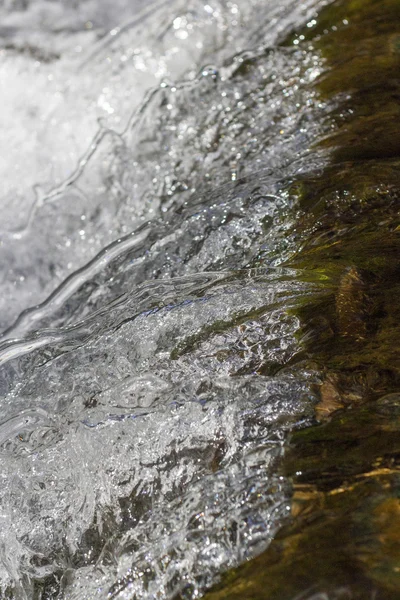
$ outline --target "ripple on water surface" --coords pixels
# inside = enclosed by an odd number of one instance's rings
[[[67,20],[59,33],[46,26],[47,4],[28,2],[19,15],[8,10],[7,21],[13,41],[3,58],[5,73],[18,63],[32,79],[32,39],[50,58],[37,67],[38,99],[50,67],[71,79],[64,101],[53,108],[55,123],[75,132],[59,130],[66,147],[90,148],[66,179],[57,143],[53,181],[32,200],[26,189],[38,180],[21,183],[13,171],[3,204],[18,190],[20,201],[8,209],[0,247],[3,264],[0,357],[0,429],[1,477],[0,588],[4,598],[11,592],[17,598],[172,598],[178,593],[195,598],[222,572],[264,549],[287,514],[288,484],[275,471],[290,430],[310,419],[313,398],[310,389],[313,373],[288,367],[299,351],[299,322],[291,310],[320,285],[279,266],[296,246],[290,234],[299,207],[290,187],[294,176],[323,164],[324,153],[309,154],[309,146],[324,133],[324,106],[312,86],[324,64],[315,51],[277,45],[277,40],[295,24],[308,19],[319,3],[235,2],[155,4],[142,14],[154,49],[128,13],[124,24],[96,42],[102,25],[89,20],[89,3],[78,3],[91,38],[72,26],[75,13],[54,4]],[[86,53],[79,69],[69,53],[77,39]],[[142,103],[130,96],[134,86],[143,91],[157,84]],[[48,162],[50,149],[44,144],[39,164]],[[36,17],[41,24],[35,38],[29,29]],[[192,52],[174,64],[172,57],[189,48]],[[79,132],[83,117],[90,122],[85,137]],[[83,91],[74,105],[69,98],[82,84]],[[104,117],[95,136],[98,112]],[[43,178],[51,181],[51,172],[41,169]],[[175,76],[178,83],[159,83]],[[108,22],[106,1],[102,17]]]

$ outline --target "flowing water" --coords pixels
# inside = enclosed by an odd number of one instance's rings
[[[320,270],[286,262],[302,247],[306,236],[297,228],[303,210],[297,180],[326,169],[332,150],[320,144],[335,128],[330,117],[342,98],[323,94],[316,84],[327,70],[327,59],[318,47],[292,32],[313,29],[326,1],[235,0],[144,2],[5,0],[0,4],[1,129],[6,135],[0,166],[1,179],[0,270],[0,446],[1,462],[0,597],[22,599],[197,599],[229,569],[263,552],[291,512],[291,485],[279,468],[290,432],[313,423],[319,367],[302,359],[301,308],[311,296],[316,303],[332,291],[332,279]]]

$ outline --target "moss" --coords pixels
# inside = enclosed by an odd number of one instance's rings
[[[206,596],[207,600],[304,600],[313,597],[365,599],[374,597],[390,600],[400,597],[400,372],[400,214],[400,79],[400,2],[396,0],[337,0],[323,10],[309,26],[289,37],[284,44],[296,42],[320,52],[325,61],[324,72],[315,83],[322,99],[329,100],[332,133],[319,144],[331,151],[331,162],[325,172],[299,178],[288,191],[298,199],[301,214],[291,234],[299,249],[288,263],[306,278],[315,273],[326,293],[310,298],[294,310],[301,321],[302,364],[320,371],[320,403],[316,410],[315,425],[294,434],[281,467],[282,473],[293,482],[292,518],[262,555],[225,575],[221,584]]]
[[[380,597],[390,600],[398,598],[399,577],[397,568],[400,550],[393,540],[400,533],[399,502],[400,478],[398,473],[383,472],[372,477],[365,477],[353,485],[322,494],[310,486],[297,486],[294,491],[293,510],[296,515],[293,524],[282,530],[268,550],[262,555],[235,572],[231,572],[225,583],[207,596],[208,600],[221,600],[226,597],[232,600],[262,600],[269,598],[276,600],[290,600],[294,598],[349,598],[363,600],[367,598]]]

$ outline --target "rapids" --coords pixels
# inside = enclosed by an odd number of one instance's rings
[[[197,598],[226,571],[264,550],[289,513],[290,485],[276,470],[290,432],[311,422],[316,399],[312,385],[317,375],[310,369],[291,367],[299,351],[299,321],[294,310],[311,293],[318,294],[319,277],[302,278],[284,264],[302,242],[290,233],[298,215],[298,200],[291,187],[297,176],[323,168],[330,152],[311,148],[330,131],[327,104],[312,85],[325,68],[319,51],[283,42],[297,26],[314,26],[316,13],[326,1],[225,0],[156,2],[7,0],[1,2],[0,49],[2,151],[1,155],[0,294],[0,463],[0,597],[20,599],[149,599]]]

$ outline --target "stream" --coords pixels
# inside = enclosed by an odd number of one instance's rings
[[[0,286],[0,598],[6,600],[193,600],[198,598],[255,600],[393,600],[400,590],[396,531],[400,532],[400,481],[397,468],[400,397],[398,276],[399,226],[398,222],[400,13],[396,0],[335,0],[236,0],[184,1],[102,0],[3,0],[0,4],[1,157]],[[348,567],[336,564],[341,553],[347,557]]]

